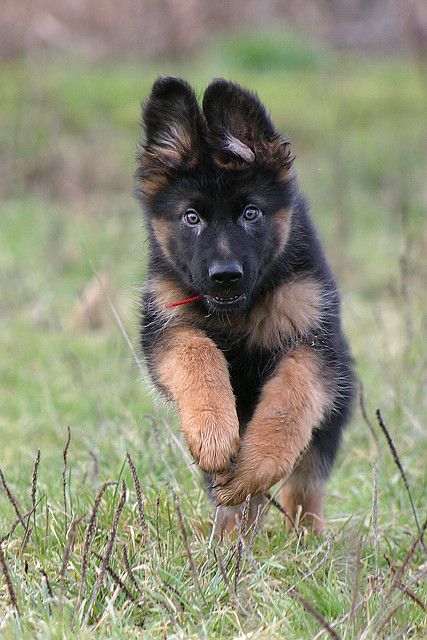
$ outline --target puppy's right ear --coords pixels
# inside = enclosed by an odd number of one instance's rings
[[[138,167],[136,174],[137,182],[137,191],[148,197],[152,196],[166,184],[171,171],[180,168],[189,168],[197,162],[197,154],[203,127],[203,118],[194,93],[188,83],[181,79],[172,77],[165,77],[157,79],[153,86],[151,94],[143,108],[143,120],[144,140],[138,151],[137,157]]]
[[[222,79],[217,79],[212,81],[205,92],[203,102],[203,109],[207,125],[209,141],[214,150],[214,160],[217,165],[224,168],[243,169],[254,162],[274,170],[279,179],[287,181],[292,175],[291,169],[293,160],[289,142],[278,132],[258,97],[253,93],[232,82]]]

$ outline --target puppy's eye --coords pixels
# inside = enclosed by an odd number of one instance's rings
[[[183,220],[190,226],[194,226],[200,223],[200,218],[196,211],[193,209],[188,209],[185,214],[184,213]]]
[[[242,214],[242,218],[246,221],[250,221],[251,222],[258,220],[262,215],[262,213],[256,206],[252,205],[247,205],[249,206],[246,206]]]

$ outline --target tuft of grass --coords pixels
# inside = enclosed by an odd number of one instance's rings
[[[116,538],[119,521],[126,499],[127,488],[124,479],[122,482],[122,492],[115,512],[111,529],[105,551],[102,559],[101,564],[86,613],[84,620],[87,623],[103,582],[105,573],[109,565],[111,553],[112,553],[114,543]]]
[[[85,586],[88,566],[90,549],[95,533],[96,521],[99,508],[102,497],[108,487],[115,483],[111,481],[106,481],[101,487],[95,499],[92,510],[84,541],[82,560],[82,564],[80,586],[78,600],[79,604],[81,602]]]
[[[124,633],[125,637],[137,637],[137,629],[143,624],[147,637],[182,632],[190,637],[199,635],[200,623],[208,637],[224,637],[268,630],[269,637],[320,637],[324,633],[334,638],[346,637],[357,638],[371,637],[408,624],[420,632],[426,620],[425,558],[421,543],[427,520],[413,538],[408,540],[409,529],[404,526],[387,535],[383,523],[377,542],[371,543],[369,518],[359,520],[356,528],[348,521],[332,520],[334,535],[321,540],[301,528],[286,532],[284,515],[274,508],[267,513],[263,529],[247,532],[247,505],[242,514],[235,539],[220,541],[214,538],[210,549],[207,545],[209,530],[205,504],[194,499],[200,492],[196,480],[188,473],[172,491],[170,482],[147,487],[144,514],[146,527],[156,533],[142,544],[137,487],[130,493],[123,476],[127,454],[117,469],[117,481],[105,481],[96,494],[87,528],[81,526],[92,500],[90,491],[81,488],[79,474],[75,473],[68,489],[73,507],[71,525],[66,533],[63,524],[65,514],[60,490],[48,510],[32,510],[26,518],[37,515],[26,545],[19,546],[20,537],[13,532],[1,545],[0,563],[10,605],[0,598],[5,615],[3,626],[6,638],[30,637],[32,626],[27,618],[28,601],[39,618],[40,629],[46,623],[52,634],[65,623],[68,629],[64,637],[84,637],[85,629],[97,638]],[[121,489],[107,501],[107,489],[120,483]],[[77,471],[75,454],[68,458],[68,464]],[[350,548],[355,568],[347,572]],[[385,515],[379,500],[377,517]],[[164,442],[164,456],[173,441]],[[43,475],[43,464],[40,457],[39,473]],[[6,565],[5,544],[10,561]],[[21,621],[8,614],[14,611]],[[45,589],[40,582],[40,574],[44,579]],[[58,467],[58,479],[63,477]]]

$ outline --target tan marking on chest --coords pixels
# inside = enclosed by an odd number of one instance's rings
[[[319,325],[321,316],[322,302],[322,294],[321,285],[312,278],[304,278],[281,286],[269,294],[252,310],[245,328],[249,344],[266,348],[277,348],[288,339],[307,332]]]

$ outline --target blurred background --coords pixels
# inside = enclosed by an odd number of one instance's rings
[[[21,461],[27,465],[39,445],[55,460],[68,423],[82,443],[81,460],[90,461],[89,451],[96,451],[99,459],[120,460],[125,447],[150,437],[139,416],[154,409],[146,381],[142,380],[111,309],[113,305],[136,349],[138,297],[145,273],[145,236],[137,203],[132,196],[135,147],[139,138],[140,105],[158,74],[176,74],[188,79],[200,94],[213,76],[229,77],[258,92],[281,130],[292,139],[301,187],[310,199],[313,214],[342,290],[345,326],[370,407],[383,406],[411,461],[426,434],[421,427],[426,415],[426,352],[427,232],[425,218],[427,203],[427,4],[421,0],[280,0],[219,2],[200,0],[3,0],[0,16],[0,332],[0,427],[3,438],[15,444],[2,452],[4,465],[19,477]],[[348,472],[355,459],[351,457],[342,473],[353,481],[358,471]]]
[[[422,0],[291,0],[267,0],[260,2],[253,0],[230,0],[226,2],[213,0],[101,0],[4,0],[0,24],[1,35],[0,52],[7,57],[47,50],[80,52],[94,58],[131,55],[188,57],[202,45],[208,36],[238,28],[279,27],[282,34],[293,28],[301,29],[306,36],[321,39],[338,48],[391,52],[410,49],[413,45],[410,40],[420,38],[418,45],[422,47],[422,37],[425,32],[426,7]]]

